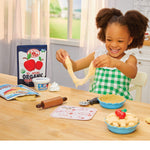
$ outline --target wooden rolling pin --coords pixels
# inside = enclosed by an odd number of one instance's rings
[[[63,97],[60,96],[56,97],[42,101],[41,102],[41,103],[36,105],[37,109],[38,108],[42,107],[44,109],[59,105],[60,105],[65,101],[67,100],[67,97]]]

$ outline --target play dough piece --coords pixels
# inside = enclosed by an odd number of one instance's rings
[[[34,95],[29,95],[25,96],[22,96],[14,98],[18,101],[32,101],[36,100],[36,96]]]
[[[89,78],[93,76],[95,73],[96,68],[93,66],[93,62],[92,61],[89,67],[88,74],[82,79],[78,79],[81,81],[77,82],[77,86],[82,85],[87,82]]]
[[[67,56],[65,60],[65,63],[67,67],[68,72],[72,79],[75,84],[76,86],[76,84],[79,80],[75,75],[72,68],[72,64],[68,56]]]
[[[150,117],[148,118],[146,118],[145,121],[146,123],[150,124]]]
[[[92,77],[95,73],[96,68],[93,66],[93,62],[92,61],[89,67],[88,74],[82,79],[77,78],[74,73],[72,68],[72,64],[68,56],[67,56],[65,60],[65,63],[67,67],[68,72],[72,79],[76,87],[79,87],[77,86],[82,85],[86,83],[90,77]]]

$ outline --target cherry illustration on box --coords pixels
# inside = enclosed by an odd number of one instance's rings
[[[24,62],[24,67],[27,69],[25,70],[31,71],[35,70],[35,60],[31,59],[29,60],[28,60]]]
[[[39,61],[35,62],[35,60],[34,59],[30,59],[31,55],[31,53],[29,53],[27,57],[28,60],[24,62],[24,67],[27,69],[25,70],[32,71],[36,69],[39,70],[42,68],[43,64],[41,57],[39,57]]]
[[[35,64],[35,68],[39,70],[42,68],[43,64],[41,57],[39,57],[39,62],[38,60]]]
[[[18,84],[24,84],[30,86],[34,86],[32,79],[36,77],[46,77],[47,63],[47,46],[45,45],[19,45],[21,46],[17,46],[17,70]]]

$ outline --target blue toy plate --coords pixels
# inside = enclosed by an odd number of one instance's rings
[[[105,121],[105,122],[107,125],[107,127],[111,132],[119,134],[127,134],[131,133],[135,131],[137,126],[139,123],[136,125],[132,127],[126,127],[128,128],[122,127],[118,127],[112,126]]]
[[[122,107],[126,100],[122,101],[124,102],[116,103],[106,103],[102,101],[99,99],[98,100],[99,102],[102,107],[109,109],[117,109],[121,107]]]

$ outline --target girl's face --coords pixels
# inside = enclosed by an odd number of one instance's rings
[[[131,45],[131,43],[133,39],[132,36],[131,38],[127,27],[128,26],[122,26],[118,23],[111,23],[113,24],[108,24],[107,28],[106,29],[106,48],[108,51],[108,55],[110,55],[110,56],[115,58],[120,59],[124,56],[125,53],[124,52],[127,48],[130,43]]]

